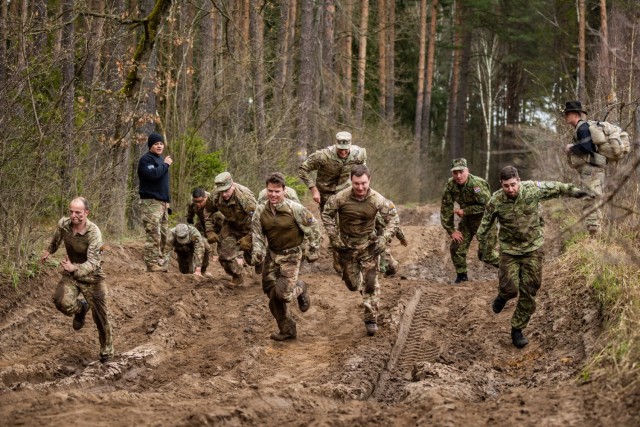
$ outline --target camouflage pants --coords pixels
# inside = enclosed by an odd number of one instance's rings
[[[141,199],[140,203],[142,211],[142,218],[146,234],[146,238],[144,248],[144,259],[145,263],[148,267],[160,264],[164,261],[164,249],[166,241],[168,229],[168,220],[167,203],[152,199]]]
[[[234,276],[234,277],[242,274],[242,266],[238,263],[237,258],[243,257],[246,264],[249,264],[251,257],[251,250],[241,250],[239,247],[238,241],[247,235],[251,236],[249,231],[245,233],[234,230],[226,223],[222,227],[220,234],[219,253],[219,262],[227,274]]]
[[[583,210],[583,216],[586,215],[584,222],[585,227],[589,230],[593,230],[598,231],[602,223],[603,213],[601,208],[593,209],[602,202],[602,197],[604,192],[605,178],[605,170],[601,167],[597,167],[587,163],[577,169],[580,176],[580,182],[582,187],[596,194],[597,197],[593,199],[588,199],[584,201]]]
[[[178,263],[179,271],[183,274],[192,274],[195,272],[196,262],[196,257],[194,251],[190,250],[191,251],[176,251],[176,255]],[[205,240],[205,248],[203,258],[201,265],[201,273],[204,274],[205,273],[209,263],[209,259],[211,255],[211,250],[209,245]]]
[[[543,255],[541,250],[537,250],[524,255],[511,255],[503,253],[501,256],[499,272],[499,294],[505,299],[512,299],[518,296],[518,301],[511,320],[512,327],[518,329],[522,329],[526,328],[532,315],[535,311],[536,307],[535,297],[540,287],[542,279],[542,261]]]
[[[294,301],[298,296],[302,294],[302,289],[298,284],[298,278],[300,265],[302,258],[302,250],[299,246],[298,249],[284,255],[278,255],[272,251],[268,251],[264,260],[262,268],[262,287],[264,292],[269,298],[269,308],[277,323],[280,333],[285,334],[291,334],[295,335],[296,328],[296,324],[287,305]]]
[[[458,224],[458,231],[462,232],[463,240],[460,244],[452,240],[450,247],[451,258],[457,273],[467,273],[467,265],[466,258],[470,244],[478,229],[483,215],[477,215],[464,216]],[[497,228],[493,226],[487,238],[485,253],[483,261],[497,267],[499,264],[499,255],[496,250],[497,236]]]
[[[98,330],[100,346],[100,357],[113,357],[114,351],[112,340],[112,329],[110,324],[106,298],[108,293],[106,286],[103,281],[93,284],[78,282],[68,275],[64,274],[61,279],[53,296],[53,301],[57,309],[67,316],[72,316],[81,311],[82,306],[78,299],[79,293],[82,293],[90,308],[94,322]]]
[[[397,271],[398,265],[398,261],[394,259],[390,252],[388,248],[380,254],[379,261],[379,271],[388,275],[394,275]]]
[[[377,276],[379,257],[375,250],[375,243],[362,248],[343,250],[338,252],[340,265],[342,269],[342,278],[346,285],[350,291],[359,291],[363,297],[364,313],[364,322],[376,322],[379,309],[379,302],[380,288]]]

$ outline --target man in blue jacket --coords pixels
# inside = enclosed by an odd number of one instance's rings
[[[146,239],[144,249],[144,259],[148,272],[166,271],[168,266],[165,262],[163,254],[166,240],[170,198],[169,193],[169,168],[172,163],[171,156],[161,157],[165,144],[162,134],[150,133],[147,143],[149,151],[142,156],[138,163],[139,191],[143,222],[146,234]]]

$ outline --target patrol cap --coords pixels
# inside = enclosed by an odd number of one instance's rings
[[[351,143],[352,137],[351,133],[345,131],[341,131],[336,134],[336,147],[339,149],[350,149],[351,147]]]
[[[183,244],[188,243],[189,239],[189,229],[187,225],[185,224],[178,224],[175,228],[175,235],[177,242]]]
[[[451,171],[463,170],[468,167],[467,162],[465,158],[457,158],[452,160],[451,165]]]
[[[230,172],[224,172],[217,175],[214,180],[215,184],[215,192],[223,192],[229,189],[232,185],[233,181]]]

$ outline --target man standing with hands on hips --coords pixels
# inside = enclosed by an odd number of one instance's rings
[[[142,210],[142,218],[146,234],[146,239],[144,249],[144,259],[148,272],[167,271],[167,265],[164,258],[164,248],[167,236],[168,216],[170,212],[169,204],[170,200],[169,189],[169,168],[172,163],[171,156],[161,157],[165,147],[164,137],[157,133],[150,133],[147,143],[149,151],[142,156],[138,163],[138,170],[140,203]]]

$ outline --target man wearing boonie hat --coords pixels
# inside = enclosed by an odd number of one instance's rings
[[[351,168],[355,165],[365,165],[367,156],[364,148],[352,144],[352,134],[343,130],[336,134],[335,144],[312,153],[299,167],[299,176],[303,182],[311,191],[313,200],[319,204],[321,214],[328,199],[335,194],[351,185]],[[334,261],[334,268],[340,275],[341,269],[336,255],[333,251]],[[315,170],[315,177],[312,175]]]
[[[164,263],[164,252],[170,209],[169,204],[170,200],[169,189],[169,168],[172,163],[171,156],[161,157],[165,147],[165,142],[163,136],[157,133],[151,133],[148,137],[147,143],[149,151],[139,159],[138,168],[140,204],[142,212],[142,219],[146,234],[146,239],[144,249],[144,259],[148,272],[166,271],[167,267]]]
[[[600,205],[605,183],[605,175],[606,157],[596,152],[597,148],[593,141],[586,118],[587,112],[578,101],[567,101],[563,113],[565,122],[574,127],[573,139],[572,143],[565,146],[565,151],[569,165],[579,173],[581,186],[595,194],[597,198],[587,199],[583,207],[583,212],[588,213],[585,218],[584,223],[590,235],[596,235],[600,230],[603,216],[602,209],[595,207]]]
[[[251,223],[257,202],[251,190],[241,184],[234,182],[229,172],[223,172],[215,177],[215,187],[214,191],[205,203],[205,224],[207,237],[214,232],[215,222],[214,215],[218,212],[225,216],[219,234],[218,260],[227,274],[232,276],[232,283],[238,285],[244,282],[243,272],[243,263],[250,263],[252,242],[251,237]],[[256,266],[256,271],[259,271],[259,266]]]
[[[444,188],[441,205],[441,223],[443,227],[451,237],[450,252],[452,261],[456,270],[456,278],[453,282],[457,284],[468,280],[466,259],[470,243],[477,231],[483,217],[484,209],[492,194],[488,183],[483,179],[469,173],[466,158],[456,158],[451,161],[451,175]],[[494,250],[497,239],[496,229],[494,225],[488,239],[488,247],[493,249],[480,260],[497,267],[499,263],[499,254]],[[456,229],[454,215],[461,218]],[[453,203],[458,203],[457,209]]]
[[[167,265],[172,251],[176,253],[180,273],[185,274],[193,274],[199,276],[206,273],[209,261],[210,253],[210,246],[200,233],[194,226],[182,223],[169,230],[167,238],[167,245],[168,251],[165,256]]]

